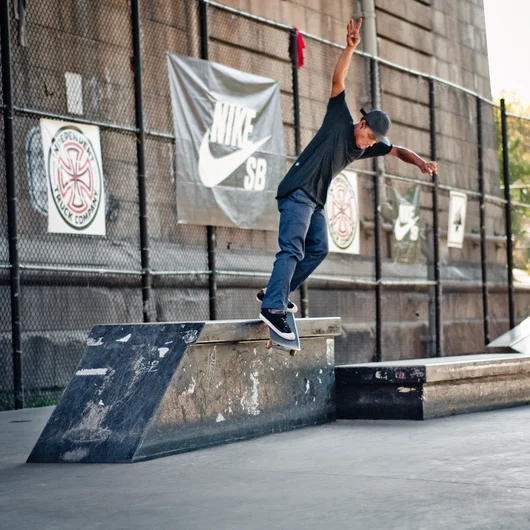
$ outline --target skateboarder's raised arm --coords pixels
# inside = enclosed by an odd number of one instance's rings
[[[437,172],[437,163],[433,161],[425,161],[418,155],[413,151],[404,147],[396,146],[394,145],[391,150],[388,154],[394,156],[407,163],[412,164],[417,166],[423,174],[427,174],[432,175]]]
[[[336,65],[333,76],[331,95],[332,98],[336,96],[345,90],[345,86],[344,82],[348,72],[353,53],[357,46],[361,42],[360,33],[360,27],[361,29],[363,19],[359,18],[356,24],[353,18],[350,21],[347,28],[347,44],[340,57]]]

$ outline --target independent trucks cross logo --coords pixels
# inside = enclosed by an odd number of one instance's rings
[[[357,200],[355,191],[347,178],[342,174],[338,174],[332,181],[329,190],[326,208],[327,214],[329,233],[333,241],[338,248],[342,250],[349,248],[352,244],[356,235],[358,214],[357,209]]]
[[[102,171],[91,142],[81,130],[73,126],[65,126],[57,131],[51,141],[48,160],[48,171],[50,188],[54,203],[63,220],[71,227],[78,230],[82,230],[88,227],[95,219],[102,200],[103,180]]]
[[[199,152],[199,161],[198,166],[200,179],[206,187],[211,188],[219,185],[234,173],[246,161],[246,172],[243,182],[243,189],[261,191],[265,189],[267,174],[267,160],[263,158],[258,158],[251,156],[272,137],[268,136],[255,142],[250,142],[249,138],[254,128],[253,122],[257,114],[255,110],[224,102],[216,101],[212,126],[206,132],[202,140]],[[237,149],[217,158],[212,155],[209,144],[215,144],[232,147]]]

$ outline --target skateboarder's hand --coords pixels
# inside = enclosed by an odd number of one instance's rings
[[[347,46],[355,48],[359,44],[361,40],[360,33],[360,29],[362,25],[363,19],[359,17],[356,24],[354,19],[351,19],[348,25],[347,30]]]
[[[428,174],[431,176],[435,173],[437,173],[437,163],[435,162],[425,162],[419,166],[419,168],[423,174]]]

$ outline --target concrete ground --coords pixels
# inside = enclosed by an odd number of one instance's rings
[[[419,422],[405,421],[344,421],[136,464],[24,464],[26,459],[52,411],[52,407],[0,413],[0,526],[1,530],[52,529],[297,529],[431,529],[530,529],[530,406]]]

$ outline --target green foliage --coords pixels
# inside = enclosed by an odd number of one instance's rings
[[[26,400],[25,405],[24,403],[25,408],[29,408],[44,407],[49,406],[56,405],[59,399],[57,396],[40,395],[36,395]]]
[[[511,193],[511,200],[530,205],[530,120],[508,116],[507,123],[509,170]],[[525,209],[518,207],[512,207],[512,231],[514,238],[515,248],[528,248],[528,236],[530,225],[530,209]],[[507,113],[530,118],[530,103],[523,102],[513,93],[503,92],[500,97],[505,99]],[[501,170],[501,184],[504,184],[502,172],[503,164],[502,133],[500,115],[497,121],[498,157]]]

